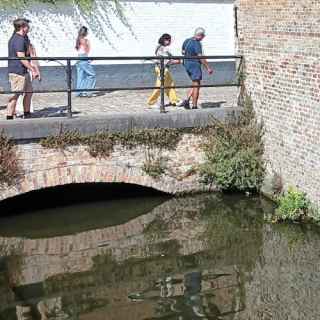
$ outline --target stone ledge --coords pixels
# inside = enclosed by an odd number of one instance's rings
[[[9,121],[5,120],[0,120],[0,127],[3,132],[13,140],[31,140],[43,138],[52,135],[58,134],[62,129],[71,131],[76,130],[83,134],[91,134],[98,131],[125,132],[133,129],[172,128],[189,128],[209,125],[211,116],[224,122],[232,113],[238,115],[240,108],[223,108],[205,109],[176,112],[163,114],[157,113],[147,114],[149,113],[124,114],[82,118],[76,116],[71,119],[65,118],[41,118]]]

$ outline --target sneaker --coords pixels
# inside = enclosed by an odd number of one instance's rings
[[[169,106],[176,107],[182,104],[182,101],[179,100],[179,101],[171,103],[171,102],[167,105]]]
[[[6,118],[6,120],[13,120],[15,118],[12,116],[7,115]]]
[[[27,119],[32,117],[31,113],[29,112],[24,112],[23,117],[23,119]]]
[[[182,103],[177,106],[179,107],[184,107],[186,109],[190,109],[190,104],[189,100],[186,100],[182,101]]]
[[[198,106],[192,106],[192,109],[198,109]]]

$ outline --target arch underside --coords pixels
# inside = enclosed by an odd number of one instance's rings
[[[7,189],[0,194],[0,201],[29,192],[49,188],[71,184],[98,183],[124,183],[148,187],[170,194],[174,194],[186,192],[199,191],[205,190],[195,176],[186,178],[184,182],[165,175],[155,179],[147,175],[140,169],[129,167],[107,166],[98,166],[94,165],[86,166],[77,165],[73,166],[52,168],[47,170],[25,173],[24,178],[14,186]]]

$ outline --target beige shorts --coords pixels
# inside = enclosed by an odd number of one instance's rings
[[[24,76],[12,73],[9,73],[9,80],[11,87],[11,91],[23,91],[32,92],[33,90],[30,74],[28,73],[25,75]]]

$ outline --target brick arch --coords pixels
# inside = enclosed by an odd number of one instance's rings
[[[125,183],[143,186],[152,188],[156,190],[172,194],[186,191],[186,186],[175,179],[170,177],[163,177],[160,179],[154,179],[142,172],[141,169],[124,167],[96,165],[92,164],[93,165],[77,165],[65,167],[57,167],[45,170],[25,173],[23,180],[19,181],[15,186],[4,190],[4,192],[0,194],[0,200],[4,200],[8,198],[20,195],[29,192],[42,189],[71,184],[94,183]]]

